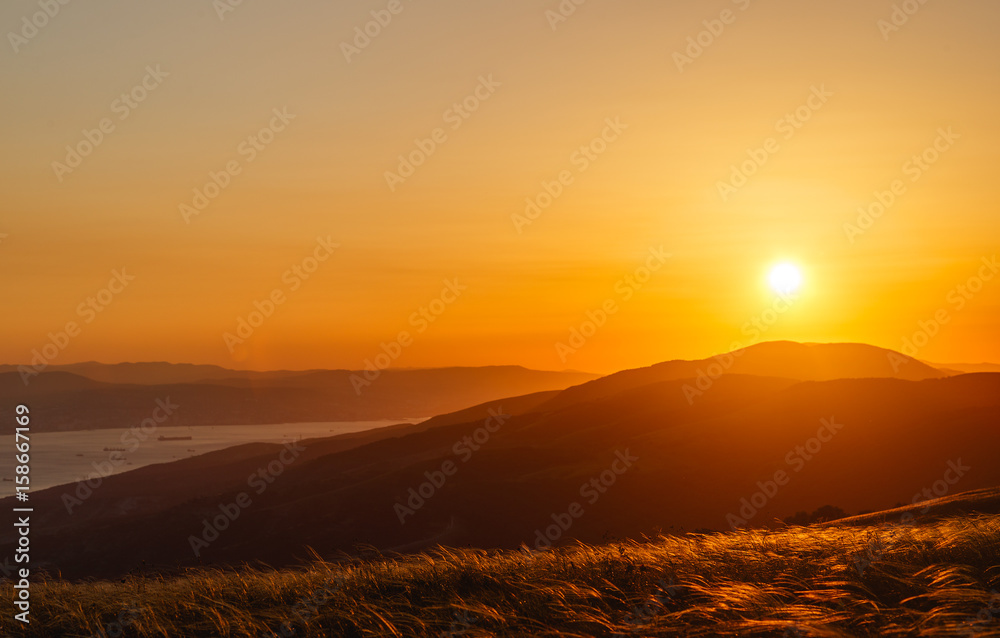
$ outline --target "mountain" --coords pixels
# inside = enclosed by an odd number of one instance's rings
[[[553,406],[570,404],[580,398],[608,396],[623,389],[644,384],[681,379],[694,379],[692,392],[696,393],[723,374],[738,374],[815,381],[849,378],[892,378],[914,380],[941,378],[949,375],[917,360],[897,352],[864,344],[808,344],[785,341],[773,341],[750,346],[742,350],[695,361],[674,360],[639,369],[627,370],[603,377],[564,392]]]
[[[1000,372],[1000,364],[988,363],[980,363],[976,364],[966,363],[937,364],[926,362],[929,365],[943,371],[948,371],[954,374],[972,373],[981,372]]]
[[[37,553],[68,577],[117,575],[142,564],[170,567],[260,560],[273,565],[295,564],[313,548],[326,556],[364,544],[386,551],[413,551],[438,544],[512,548],[579,539],[585,542],[654,533],[769,525],[782,518],[830,504],[852,514],[1000,485],[1000,374],[976,374],[916,380],[893,378],[848,378],[802,381],[788,376],[883,372],[876,359],[885,351],[864,347],[808,346],[804,349],[763,343],[739,357],[768,373],[776,373],[765,352],[794,363],[781,377],[725,373],[694,397],[687,392],[697,378],[655,380],[667,363],[566,389],[488,402],[417,424],[303,442],[294,460],[278,445],[253,444],[105,478],[92,493],[80,486],[60,487],[32,494],[37,520],[32,532]],[[12,549],[13,534],[0,530],[0,551]],[[860,360],[851,364],[844,352],[856,353]]]
[[[288,371],[263,372],[229,369],[213,365],[154,362],[147,362],[108,364],[93,362],[82,362],[63,365],[50,365],[45,369],[45,373],[59,372],[70,373],[96,381],[112,384],[131,384],[150,385],[190,383],[212,380],[242,378],[248,379],[293,376],[303,373]],[[0,373],[19,372],[19,366],[10,365],[0,365]]]
[[[177,406],[166,425],[180,426],[377,420],[427,417],[507,396],[561,389],[596,377],[588,373],[536,371],[517,366],[423,369],[387,369],[374,375],[361,371],[334,370],[330,371],[255,373],[249,377],[231,377],[172,383],[148,383],[154,378],[188,378],[202,375],[210,366],[180,366],[175,370],[152,364],[152,368],[135,374],[145,383],[111,383],[60,370],[46,371],[24,384],[19,372],[0,373],[0,402],[5,404],[30,403],[35,415],[36,432],[125,427],[137,424],[150,415],[160,401],[168,401]],[[119,378],[125,369],[84,367],[82,371],[99,378]],[[10,431],[12,421],[3,426]]]

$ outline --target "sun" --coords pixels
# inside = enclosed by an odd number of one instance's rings
[[[777,265],[770,271],[769,278],[769,282],[772,289],[777,293],[781,295],[789,295],[797,291],[801,286],[803,279],[800,269],[795,265],[788,263],[782,263]]]

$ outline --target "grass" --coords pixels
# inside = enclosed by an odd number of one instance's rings
[[[228,637],[247,636],[395,636],[400,637],[559,636],[1000,636],[1000,515],[939,521],[911,526],[788,528],[777,531],[744,530],[717,535],[694,535],[593,546],[578,545],[540,552],[440,548],[420,555],[368,557],[316,563],[298,570],[196,570],[169,578],[131,577],[124,582],[75,583],[51,580],[32,584],[32,622],[28,628],[13,627],[12,583],[4,583],[0,607],[4,632],[10,635],[83,637],[88,636]]]

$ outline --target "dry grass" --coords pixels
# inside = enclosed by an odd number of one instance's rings
[[[945,520],[911,527],[845,528],[790,528],[780,531],[743,531],[716,535],[661,538],[649,542],[570,547],[535,553],[442,549],[418,555],[318,562],[302,570],[199,570],[167,579],[132,578],[123,583],[98,582],[79,584],[55,581],[33,584],[32,622],[28,630],[12,626],[11,583],[2,585],[2,621],[5,634],[33,636],[99,636],[220,637],[293,635],[302,636],[560,636],[1000,636],[1000,516]]]

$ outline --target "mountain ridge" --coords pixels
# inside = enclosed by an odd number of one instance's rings
[[[522,397],[521,414],[505,418],[476,450],[455,447],[479,430],[486,432],[490,412],[482,408],[380,431],[300,442],[307,450],[240,517],[240,521],[199,557],[208,564],[230,564],[257,559],[276,565],[290,564],[307,555],[306,546],[325,552],[350,551],[359,541],[385,550],[418,549],[437,543],[512,548],[532,540],[579,495],[576,487],[609,468],[618,453],[639,459],[607,489],[616,495],[597,500],[559,541],[600,539],[606,532],[631,538],[661,530],[727,529],[727,513],[740,517],[741,498],[748,499],[781,468],[795,479],[746,520],[753,527],[823,505],[837,505],[849,512],[888,508],[935,483],[953,460],[970,467],[952,491],[1000,486],[1000,471],[989,452],[1000,447],[1000,374],[985,373],[919,381],[886,378],[803,381],[726,374],[696,403],[686,401],[683,379],[636,385],[617,394],[539,412],[548,395]],[[253,444],[161,466],[153,466],[112,477],[70,516],[62,512],[65,486],[32,495],[43,514],[39,528],[61,531],[36,540],[64,573],[113,573],[145,559],[150,564],[193,564],[188,538],[246,487],[246,476],[274,459],[281,447]],[[825,420],[843,426],[813,459],[788,455],[814,437]],[[458,472],[421,505],[411,495],[449,460]],[[504,399],[481,406],[505,413]],[[397,504],[413,510],[400,525]],[[131,493],[149,494],[150,501],[134,504]],[[133,534],[148,535],[141,543],[129,540]],[[170,476],[188,477],[184,487]],[[88,538],[85,548],[72,539]]]

